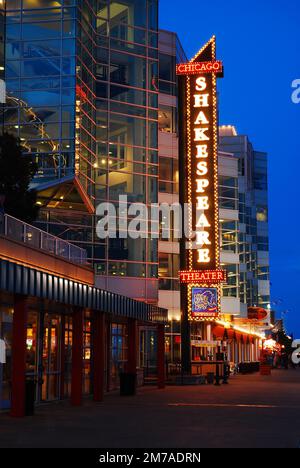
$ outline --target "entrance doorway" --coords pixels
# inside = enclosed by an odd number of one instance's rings
[[[43,373],[41,385],[41,401],[51,401],[60,399],[60,384],[61,372],[60,357],[61,333],[61,316],[45,314],[44,319],[43,335],[42,364]]]
[[[54,314],[46,313],[42,311],[38,312],[30,310],[28,314],[27,323],[27,334],[26,377],[35,380],[36,384],[36,402],[39,403],[59,400],[70,396],[72,356],[72,318],[68,315]]]

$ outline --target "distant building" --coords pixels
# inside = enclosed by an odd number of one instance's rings
[[[239,207],[239,245],[240,267],[240,296],[241,302],[249,306],[270,307],[270,272],[269,249],[269,228],[268,223],[269,219],[268,198],[268,158],[266,153],[255,151],[248,137],[244,135],[238,135],[235,128],[231,126],[220,127],[220,150],[232,153],[238,160],[238,185]]]

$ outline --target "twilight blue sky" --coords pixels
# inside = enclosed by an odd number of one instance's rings
[[[293,104],[291,98],[292,91],[291,84],[293,80],[300,79],[300,0],[160,0],[160,27],[177,32],[188,57],[192,57],[198,50],[214,33],[217,37],[217,46],[218,58],[224,60],[225,78],[219,81],[220,101],[220,124],[234,124],[240,134],[248,134],[256,149],[269,152],[270,241],[271,261],[272,301],[282,300],[281,304],[277,307],[278,315],[287,310],[286,323],[288,332],[294,332],[296,338],[300,338],[300,165],[300,105]]]

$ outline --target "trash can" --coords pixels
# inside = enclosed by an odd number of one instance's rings
[[[207,372],[207,378],[206,376],[207,382],[207,384],[211,385],[215,384],[214,383],[215,374],[213,372],[209,372],[208,374]]]
[[[28,416],[32,416],[34,415],[35,403],[35,399],[36,383],[34,379],[26,379],[25,390],[25,415]]]
[[[123,396],[133,396],[136,394],[137,374],[135,373],[121,373],[120,376],[120,395]]]

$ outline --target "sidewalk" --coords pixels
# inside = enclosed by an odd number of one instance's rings
[[[80,408],[73,408],[66,402],[56,403],[37,408],[36,417],[16,420],[4,414],[0,415],[0,447],[45,447],[148,448],[192,448],[235,447],[296,448],[300,446],[300,369],[287,371],[281,370],[273,371],[272,377],[263,377],[257,374],[249,376],[236,376],[231,378],[228,386],[170,387],[162,391],[149,387],[139,390],[139,394],[132,398],[122,398],[115,394],[107,395],[104,403],[98,404],[88,401]]]

